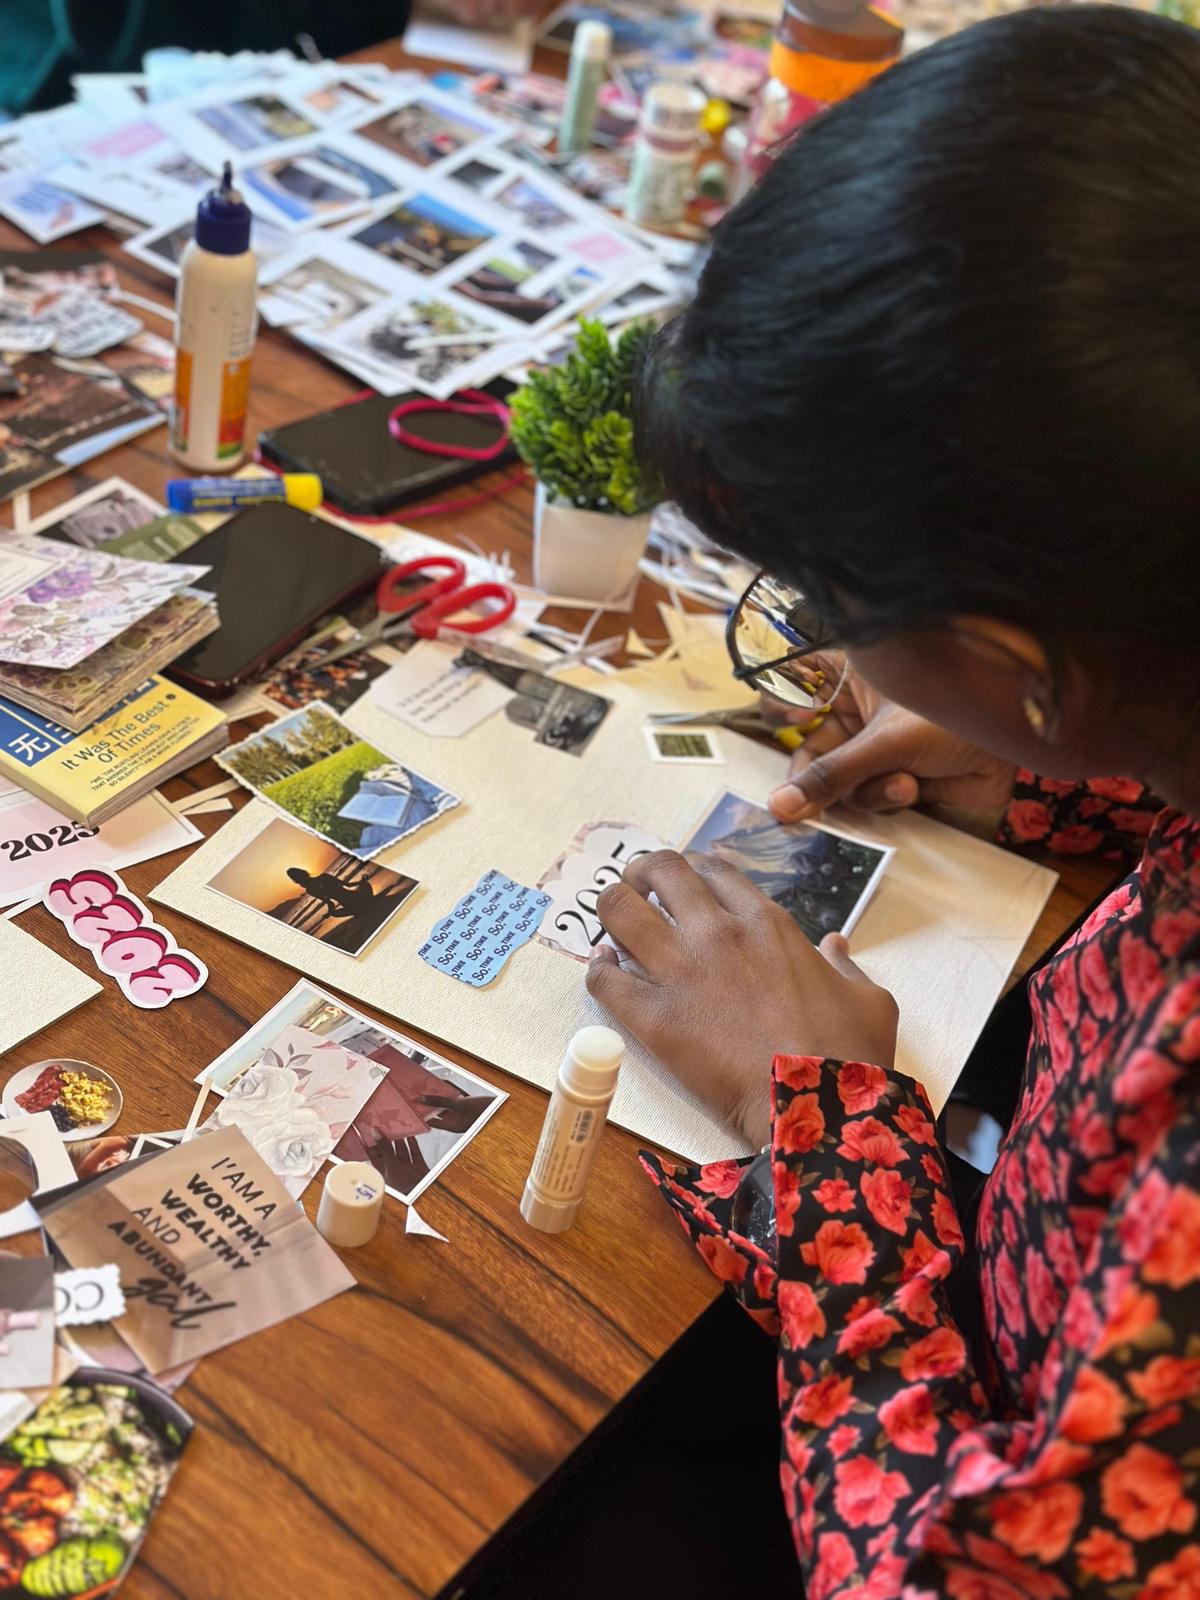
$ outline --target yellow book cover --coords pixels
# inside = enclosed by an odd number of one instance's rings
[[[218,708],[159,676],[148,679],[83,732],[76,733],[0,697],[0,781],[6,776],[62,813],[87,824],[118,809],[188,764],[188,752],[203,742],[211,749],[223,744],[224,717]]]

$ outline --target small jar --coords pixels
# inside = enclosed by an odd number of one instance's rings
[[[702,91],[691,85],[662,80],[651,85],[645,97],[625,205],[626,218],[637,224],[659,229],[674,227],[684,219],[695,161],[701,120],[707,101]]]
[[[769,60],[768,76],[751,117],[740,190],[749,187],[771,164],[781,141],[808,120],[857,91],[900,59],[905,31],[896,20],[865,0],[787,0]]]

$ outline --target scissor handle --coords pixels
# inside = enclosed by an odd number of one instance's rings
[[[484,614],[452,624],[455,632],[465,634],[481,634],[498,626],[510,617],[515,609],[516,597],[512,589],[498,582],[490,581],[477,583],[439,596],[423,607],[411,620],[412,631],[420,637],[428,639],[436,638],[447,618],[484,600],[491,599],[500,602],[498,606]]]
[[[450,591],[459,589],[466,579],[466,568],[463,562],[452,556],[429,555],[399,563],[387,569],[379,581],[376,593],[377,609],[383,613],[410,612],[437,599]],[[411,580],[416,577],[427,577],[431,580],[423,586],[411,587]],[[434,576],[441,571],[445,576]]]

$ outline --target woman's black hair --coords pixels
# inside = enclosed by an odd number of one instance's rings
[[[1200,30],[1115,6],[1039,8],[978,25],[915,55],[804,130],[719,228],[692,306],[658,335],[638,382],[638,444],[689,516],[718,542],[806,590],[846,638],[861,640],[971,612],[1023,624],[1048,641],[1082,635],[1195,645],[1200,603]]]

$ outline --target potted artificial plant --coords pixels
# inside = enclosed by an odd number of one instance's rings
[[[640,463],[634,451],[631,397],[633,380],[642,351],[655,330],[650,323],[633,323],[613,342],[601,322],[584,319],[573,351],[560,366],[534,371],[512,401],[512,441],[537,478],[533,577],[543,592],[604,603],[619,602],[632,586],[647,539],[651,509],[661,497],[661,484]]]

